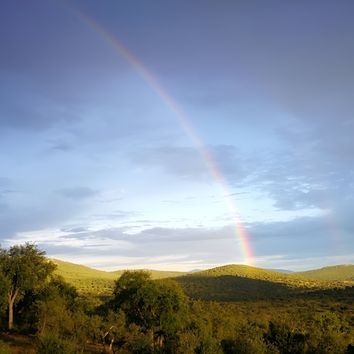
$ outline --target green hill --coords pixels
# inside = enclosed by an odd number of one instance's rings
[[[56,259],[51,259],[57,266],[55,273],[61,276],[69,283],[73,285],[82,293],[106,294],[110,294],[114,285],[114,281],[120,277],[124,270],[120,270],[109,272],[95,269],[81,265],[63,261]],[[151,270],[147,270],[151,275],[152,279],[174,278],[186,274],[182,272],[175,272]]]
[[[191,298],[220,301],[229,301],[277,298],[302,295],[317,294],[324,291],[330,291],[335,292],[340,289],[354,285],[354,265],[344,265],[303,272],[287,274],[275,271],[243,265],[226,265],[206,270],[190,273],[149,270],[153,279],[174,278],[178,281]],[[109,272],[95,269],[85,266],[53,259],[53,262],[57,264],[56,274],[60,275],[82,293],[87,293],[99,295],[107,295],[111,293],[114,285],[114,281],[120,277],[124,270],[120,270]]]
[[[302,272],[295,272],[291,274],[291,276],[304,278],[308,279],[328,281],[354,281],[354,265],[349,264],[347,265],[340,265],[324,267],[320,269],[311,270]]]
[[[193,273],[193,275],[213,277],[224,276],[235,276],[255,279],[273,281],[286,281],[288,278],[286,274],[270,270],[245,265],[241,265],[231,264],[232,265],[227,265],[214,268],[202,271]]]
[[[301,296],[325,296],[325,294],[331,292],[332,296],[334,291],[345,288],[346,285],[354,285],[354,283],[350,284],[346,284],[343,282],[333,282],[309,279],[304,277],[294,277],[290,274],[286,274],[264,269],[242,265],[227,265],[183,276],[176,279],[181,285],[189,296],[196,299],[220,301],[257,300],[261,299],[278,298]],[[347,296],[347,292],[343,295]]]

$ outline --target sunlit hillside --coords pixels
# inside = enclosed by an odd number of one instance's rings
[[[194,275],[214,277],[221,276],[236,276],[250,278],[255,279],[275,281],[285,281],[288,279],[287,274],[271,270],[244,265],[230,264],[231,265],[226,265],[194,273]]]
[[[222,266],[202,271],[189,273],[148,270],[153,279],[176,278],[188,295],[193,298],[211,300],[228,301],[296,296],[300,294],[314,294],[319,291],[340,289],[354,285],[351,280],[354,265],[345,265],[333,267],[328,267],[317,270],[289,274],[243,265],[233,265]],[[108,272],[95,269],[85,266],[53,259],[57,266],[56,273],[73,285],[82,293],[109,295],[113,289],[114,281],[121,276],[123,270]]]
[[[292,276],[297,277],[302,277],[308,279],[320,280],[335,281],[354,281],[354,265],[349,264],[347,265],[338,265],[334,266],[324,267],[320,269],[312,270],[301,272],[292,273]]]
[[[348,293],[352,293],[354,283],[337,280],[330,281],[316,280],[299,276],[295,277],[288,274],[242,265],[228,265],[186,275],[177,279],[189,296],[193,298],[198,299],[221,301],[230,301],[262,299],[277,298],[299,296],[314,296],[323,292],[334,291],[339,291],[343,296],[347,297]]]
[[[55,273],[63,277],[68,282],[76,287],[80,292],[84,293],[105,294],[109,294],[112,290],[114,285],[114,281],[120,277],[124,270],[120,270],[109,272],[95,269],[85,266],[69,262],[62,261],[54,258],[53,261],[57,266]],[[151,270],[147,270],[151,275],[152,279],[172,278],[186,274],[182,272],[175,272]]]

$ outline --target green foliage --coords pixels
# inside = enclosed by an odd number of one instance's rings
[[[167,335],[172,336],[177,331],[185,325],[187,318],[187,313],[186,298],[182,290],[177,283],[171,281],[167,282],[153,282],[151,281],[143,287],[137,292],[137,297],[140,298],[139,304],[144,318],[144,326],[153,329],[155,333],[165,336]]]
[[[296,330],[290,330],[288,323],[275,322],[271,321],[269,324],[269,330],[265,335],[265,339],[270,345],[270,347],[275,348],[282,354],[298,354],[305,353],[306,347],[307,336],[300,331]]]
[[[43,286],[44,282],[55,269],[55,265],[45,258],[45,252],[38,249],[36,245],[27,243],[25,245],[13,246],[8,250],[2,249],[0,251],[0,267],[2,274],[9,280],[10,290],[15,291],[17,288],[22,293],[27,290]]]
[[[353,347],[354,308],[352,303],[354,287],[348,287],[348,282],[336,283],[308,280],[248,266],[225,266],[171,280],[153,280],[150,271],[125,271],[112,285],[112,291],[104,306],[96,307],[97,301],[91,296],[80,294],[76,288],[58,276],[40,276],[27,286],[24,281],[15,304],[15,312],[17,316],[16,329],[22,333],[35,333],[38,339],[34,348],[32,337],[12,333],[0,336],[10,344],[0,344],[0,352],[8,353],[10,349],[14,352],[63,353],[95,353],[110,352],[110,345],[116,353],[217,354],[249,353],[256,354],[283,354],[298,353],[311,354],[324,353],[339,354],[349,353]],[[4,271],[9,251],[1,250],[1,278],[5,287],[0,288],[0,310],[2,297],[3,305],[13,282]],[[179,284],[194,298],[225,300],[220,302],[188,299]],[[18,266],[19,279],[28,271],[27,267]],[[84,267],[89,278],[90,269]]]
[[[58,337],[56,333],[46,333],[45,335],[41,335],[38,339],[37,354],[72,354],[79,353],[75,344],[67,340],[62,339]]]
[[[45,258],[45,252],[38,249],[36,245],[27,243],[25,245],[13,246],[9,249],[0,249],[0,272],[4,281],[3,285],[7,294],[8,320],[8,327],[11,331],[13,327],[13,322],[14,312],[13,314],[14,304],[28,291],[36,291],[44,286],[48,278],[55,268],[54,264]]]
[[[264,339],[264,328],[263,323],[259,322],[259,319],[254,318],[252,321],[248,320],[243,324],[236,324],[236,334],[232,342],[232,349],[234,353],[247,354],[261,354],[270,352],[268,347]],[[258,322],[255,321],[258,320]]]
[[[221,341],[222,350],[224,354],[258,354],[273,353],[267,347],[261,339],[253,339],[248,336],[244,337],[238,337],[234,339],[225,339]]]
[[[115,309],[122,309],[127,316],[129,322],[134,323],[140,325],[140,313],[138,292],[143,288],[149,284],[150,280],[150,275],[145,271],[126,271],[115,283],[115,287],[113,293],[113,299],[111,302]]]
[[[10,279],[5,274],[2,270],[0,264],[0,285],[1,283],[0,290],[0,312],[5,310],[7,306],[7,300],[8,290],[10,289],[11,283]],[[1,263],[1,258],[0,261]]]
[[[151,331],[150,345],[160,348],[164,346],[166,341],[175,336],[176,332],[186,324],[187,318],[187,304],[185,295],[177,283],[170,281],[153,281],[148,273],[144,271],[127,271],[116,281],[116,285],[114,291],[114,298],[110,303],[113,309],[120,309],[126,314],[127,323],[137,325],[146,336]]]

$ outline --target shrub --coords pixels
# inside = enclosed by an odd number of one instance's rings
[[[47,333],[48,334],[42,335],[39,339],[37,349],[37,354],[73,354],[78,352],[75,344],[69,341],[60,338],[56,335]]]

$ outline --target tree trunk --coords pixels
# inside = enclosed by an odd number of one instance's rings
[[[39,332],[41,335],[43,334],[46,326],[47,318],[47,314],[45,313],[41,328]]]
[[[12,301],[10,297],[9,299],[8,308],[8,329],[11,330],[12,330],[13,326],[13,299]]]
[[[13,329],[13,308],[14,302],[18,294],[18,289],[16,289],[15,292],[9,292],[8,297],[8,329],[11,330]]]

